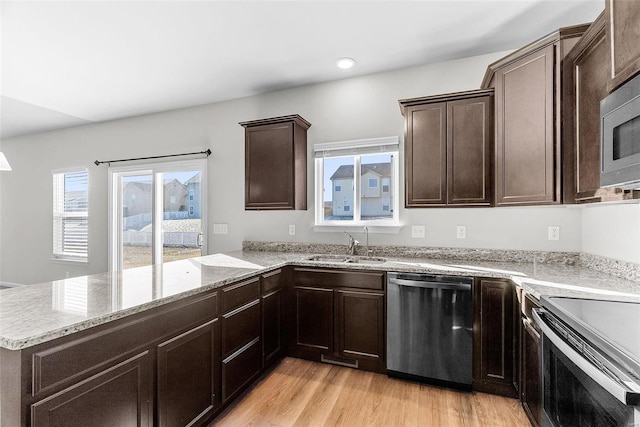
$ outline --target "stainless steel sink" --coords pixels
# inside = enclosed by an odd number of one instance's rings
[[[311,261],[322,262],[326,262],[341,263],[348,262],[351,258],[351,257],[344,255],[315,255],[310,257],[306,258],[306,260]]]
[[[341,255],[316,255],[306,258],[306,260],[318,262],[339,263],[362,264],[381,264],[386,262],[386,258],[374,257],[353,256]]]
[[[375,257],[353,257],[346,261],[348,263],[369,264],[381,264],[386,262],[387,261],[385,258]]]

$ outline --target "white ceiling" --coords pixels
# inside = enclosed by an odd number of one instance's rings
[[[93,1],[3,1],[1,5],[0,138],[4,138],[209,103],[313,83],[517,48],[561,27],[592,21],[604,8],[604,0],[418,1]],[[356,58],[357,66],[347,71],[336,68],[333,61],[344,55]]]

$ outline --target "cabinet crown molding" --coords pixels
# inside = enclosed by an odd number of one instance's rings
[[[293,122],[298,125],[303,127],[304,129],[308,129],[312,124],[297,114],[292,115],[282,116],[277,117],[260,119],[248,121],[238,123],[245,128],[249,127],[281,123]]]
[[[563,27],[529,44],[494,62],[489,65],[481,84],[481,89],[492,87],[493,79],[495,71],[512,63],[529,54],[565,39],[569,38],[578,37],[584,33],[589,27],[590,23]]]
[[[494,96],[494,88],[488,88],[486,89],[481,89],[457,92],[445,94],[432,95],[413,98],[401,99],[398,101],[402,115],[405,116],[405,109],[412,106],[435,102],[460,100],[479,97],[482,96]]]

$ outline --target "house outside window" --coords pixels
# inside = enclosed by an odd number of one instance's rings
[[[316,188],[316,226],[353,226],[367,225],[398,226],[397,194],[398,178],[398,137],[316,144],[314,147]],[[383,198],[381,183],[386,185],[386,191]]]
[[[77,169],[73,170],[61,170],[52,172],[53,178],[53,259],[66,261],[87,262],[88,258],[88,173],[87,169]]]

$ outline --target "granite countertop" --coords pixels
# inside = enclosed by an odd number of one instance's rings
[[[551,295],[640,302],[640,283],[579,266],[559,263],[475,261],[393,257],[380,264],[308,261],[312,254],[262,251],[238,251],[166,263],[160,266],[141,267],[113,273],[104,273],[0,290],[0,347],[15,350],[26,348],[139,312],[261,273],[288,265],[410,272],[480,276],[512,279],[520,290],[537,298],[543,295]]]

